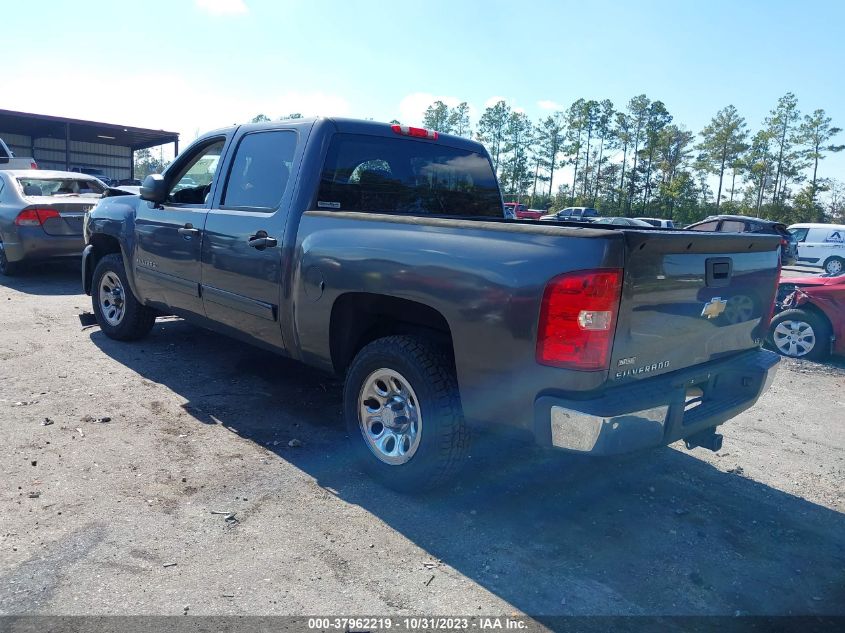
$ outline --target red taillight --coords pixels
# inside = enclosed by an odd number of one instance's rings
[[[15,220],[15,224],[19,226],[42,226],[49,218],[56,218],[60,217],[59,212],[54,209],[48,208],[31,208],[23,210],[19,213]]]
[[[567,273],[553,278],[545,288],[538,327],[536,361],[541,364],[587,371],[606,370],[608,366],[620,300],[623,274],[621,269],[599,269]]]
[[[432,140],[437,140],[439,136],[439,132],[422,128],[399,125],[392,125],[391,128],[395,133],[407,136]]]
[[[30,169],[38,169],[37,163],[33,161],[31,161],[30,165]]]

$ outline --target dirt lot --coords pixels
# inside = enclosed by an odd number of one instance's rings
[[[109,341],[96,327],[83,328],[77,315],[90,309],[89,298],[80,295],[76,268],[47,266],[0,284],[0,474],[0,613],[99,614],[507,614],[845,614],[845,364],[783,363],[773,388],[757,406],[723,427],[725,443],[719,455],[677,446],[612,460],[587,460],[518,447],[475,453],[458,486],[423,498],[407,498],[378,487],[348,466],[341,420],[339,383],[298,365],[172,319],[160,320],[150,338],[134,345]]]

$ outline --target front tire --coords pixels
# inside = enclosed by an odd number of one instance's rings
[[[155,323],[156,313],[151,309],[141,304],[134,296],[128,282],[122,256],[118,254],[110,254],[105,256],[98,262],[93,275],[91,296],[93,309],[98,324],[103,332],[111,338],[124,341],[136,340],[144,337],[151,329]]]
[[[789,309],[778,314],[771,322],[769,340],[774,349],[779,353],[788,357],[821,360],[828,356],[830,352],[831,327],[825,318],[812,311],[803,309]]]
[[[403,492],[419,493],[442,484],[455,474],[466,456],[469,446],[469,433],[463,417],[454,369],[447,356],[426,339],[413,336],[388,336],[366,345],[355,357],[347,373],[344,389],[344,416],[355,456],[365,470],[384,485]]]
[[[825,272],[832,275],[836,275],[842,273],[845,268],[845,260],[839,257],[832,257],[825,261],[824,268]]]

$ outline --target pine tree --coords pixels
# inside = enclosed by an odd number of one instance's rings
[[[574,205],[577,188],[578,167],[579,168],[582,145],[582,136],[585,123],[585,109],[586,101],[583,99],[577,99],[570,107],[566,115],[567,139],[570,143],[566,151],[570,156],[575,155],[571,162],[574,166],[573,174],[572,197],[572,202]]]
[[[828,117],[823,109],[817,109],[810,115],[805,115],[798,131],[798,139],[801,145],[805,147],[805,157],[813,163],[812,177],[810,185],[810,204],[815,204],[818,191],[818,162],[823,159],[826,152],[838,152],[845,149],[845,145],[837,145],[827,144],[830,140],[842,131],[842,129],[831,125],[832,119]]]
[[[443,133],[450,133],[452,130],[450,119],[450,114],[448,106],[442,100],[437,100],[427,108],[424,114],[422,124],[424,128],[437,131]]]
[[[532,177],[528,162],[529,156],[529,149],[533,143],[533,127],[527,116],[522,112],[511,112],[505,131],[503,152],[506,156],[502,166],[502,181],[506,190],[513,196],[523,196],[531,185]]]
[[[777,205],[779,201],[783,202],[782,193],[784,186],[781,180],[785,165],[785,161],[788,157],[793,144],[794,132],[800,117],[797,100],[793,93],[789,92],[779,99],[776,108],[771,111],[770,115],[766,120],[767,129],[776,150],[775,165],[776,166],[772,204]]]
[[[647,162],[646,166],[642,201],[644,210],[650,199],[651,187],[652,164],[660,141],[660,134],[664,127],[672,121],[672,117],[667,111],[663,102],[658,100],[651,103],[648,108],[645,126],[645,146],[644,151]]]
[[[596,133],[599,138],[599,150],[595,176],[592,194],[592,204],[595,205],[595,201],[600,191],[601,179],[601,174],[605,145],[608,138],[612,132],[612,126],[613,117],[615,113],[613,104],[610,100],[606,99],[600,103],[600,110],[597,117],[596,128]]]
[[[720,205],[725,171],[746,146],[747,133],[745,119],[739,115],[734,105],[729,105],[718,112],[707,126],[701,131],[702,143],[698,146],[701,152],[700,159],[707,167],[711,173],[718,175],[718,186],[716,198],[716,210]]]
[[[492,106],[486,108],[480,119],[476,133],[477,140],[485,144],[492,157],[495,171],[499,173],[501,155],[506,129],[510,119],[511,109],[505,101],[501,100]]]
[[[648,111],[651,101],[643,94],[631,99],[628,106],[629,117],[631,128],[631,134],[633,146],[633,166],[629,173],[629,182],[625,205],[626,214],[630,211],[636,188],[637,170],[640,143],[641,143],[646,120],[648,116]]]
[[[552,188],[555,171],[559,164],[558,160],[565,141],[564,115],[560,112],[550,115],[537,126],[537,135],[542,168],[547,171],[549,184],[548,197],[552,197]]]
[[[451,133],[465,137],[470,137],[471,133],[469,111],[468,103],[464,101],[454,108],[449,111],[448,120]]]

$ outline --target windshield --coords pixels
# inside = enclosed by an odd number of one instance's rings
[[[86,195],[100,196],[105,190],[103,186],[94,179],[80,178],[29,178],[17,178],[19,185],[24,196],[30,197],[45,196],[81,196]]]

